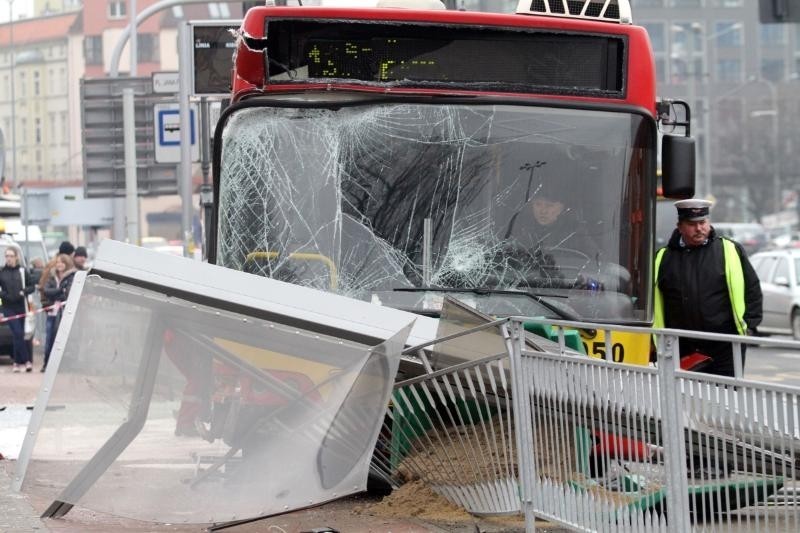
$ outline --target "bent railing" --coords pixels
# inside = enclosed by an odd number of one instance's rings
[[[800,531],[800,507],[795,499],[800,474],[798,388],[679,370],[678,340],[688,337],[797,348],[800,343],[770,339],[534,319],[513,318],[481,330],[484,338],[490,331],[505,349],[452,367],[436,368],[422,350],[416,352],[429,369],[425,375],[397,383],[388,415],[373,458],[373,469],[395,485],[419,478],[444,497],[477,515],[525,513],[527,531],[533,531],[535,516],[580,531]],[[593,359],[565,347],[564,331],[572,328],[624,331],[658,335],[658,363],[650,366],[634,366]],[[549,342],[524,333],[524,323],[547,323],[559,329],[558,342]],[[433,357],[477,334],[473,323],[462,326],[463,337],[451,335],[433,347]],[[496,344],[481,342],[487,351]]]

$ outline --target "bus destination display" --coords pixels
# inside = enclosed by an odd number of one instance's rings
[[[624,38],[620,37],[523,30],[451,27],[432,36],[429,27],[417,24],[348,23],[313,21],[269,21],[267,51],[272,81],[298,81],[320,79],[354,80],[359,82],[402,85],[441,84],[474,85],[512,91],[527,88],[548,88],[549,92],[605,93],[609,96],[620,96],[623,89]]]

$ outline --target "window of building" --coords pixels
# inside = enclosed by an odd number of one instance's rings
[[[684,82],[691,77],[702,79],[707,73],[704,63],[705,30],[702,24],[697,22],[676,22],[671,25],[671,37],[670,58],[671,62],[670,73],[673,82],[678,83]]]
[[[744,137],[743,133],[746,129],[743,122],[744,106],[740,97],[730,97],[717,101],[713,106],[711,112],[711,121],[714,133],[713,144],[714,149],[713,154],[714,159],[713,163],[718,166],[730,166],[730,160],[725,158],[725,154],[737,154],[742,152],[744,144]]]
[[[61,124],[61,140],[65,140],[69,138],[67,112],[60,112]]]
[[[84,41],[84,57],[87,65],[103,65],[103,53],[102,36],[85,36]]]
[[[716,46],[721,48],[726,47],[742,47],[742,24],[739,22],[724,21],[715,23],[714,30]]]
[[[785,36],[784,25],[780,24],[762,24],[760,27],[760,42],[762,46],[777,46],[785,44]]]
[[[109,0],[108,5],[108,19],[116,19],[125,18],[127,14],[126,9],[126,4],[125,0]]]
[[[33,72],[33,92],[34,96],[39,96],[41,93],[40,77],[40,73],[38,70]]]
[[[66,67],[60,67],[59,70],[58,84],[59,92],[62,94],[66,94],[68,91],[68,83]]]
[[[210,17],[215,19],[228,18],[230,17],[230,12],[228,4],[224,3],[218,3],[212,2],[208,4],[208,8]]]
[[[18,71],[18,81],[17,94],[25,94],[27,89],[27,84],[26,75],[25,71]]]
[[[137,38],[137,54],[139,62],[157,62],[159,59],[158,34],[140,34]]]
[[[742,79],[742,61],[739,59],[721,59],[717,60],[716,77],[717,81],[734,82],[740,82]]]
[[[666,51],[666,47],[665,24],[661,22],[646,22],[641,24],[646,30],[649,35],[652,45],[653,51],[657,53]]]
[[[53,111],[48,114],[48,131],[50,132],[52,144],[56,144],[58,140],[55,138],[57,130],[56,129],[56,115]]]
[[[37,150],[39,149],[35,150],[35,162],[38,164],[36,165],[40,165],[42,160],[42,154],[41,150]]]
[[[18,142],[20,142],[23,144],[27,144],[26,139],[27,141],[27,118],[21,116],[20,121],[20,125],[18,138]]]
[[[3,95],[2,99],[4,100],[8,99],[9,101],[11,98],[11,92],[9,82],[9,75],[4,73],[2,84]]]
[[[41,144],[42,140],[42,136],[41,119],[39,118],[34,118],[35,140],[35,144]],[[39,151],[37,149],[37,153],[40,157]]]
[[[761,63],[761,77],[774,82],[783,80],[785,76],[785,61],[781,58],[762,58]]]

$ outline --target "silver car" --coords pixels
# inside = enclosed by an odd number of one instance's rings
[[[785,249],[757,253],[751,256],[750,260],[758,275],[763,293],[763,321],[757,330],[762,333],[771,333],[792,334],[795,339],[800,340],[800,249]]]

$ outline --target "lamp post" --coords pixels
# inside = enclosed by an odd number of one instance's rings
[[[773,82],[762,78],[748,80],[754,83],[758,82],[766,84],[769,88],[770,94],[771,108],[766,110],[755,110],[750,113],[751,118],[766,116],[771,117],[772,125],[771,123],[772,136],[775,152],[773,156],[772,171],[773,193],[774,193],[773,202],[774,213],[781,211],[780,168],[780,150],[779,117],[777,87]]]
[[[13,183],[16,184],[17,180],[17,165],[16,142],[16,124],[15,109],[16,105],[15,90],[16,81],[15,78],[15,51],[13,27],[13,6],[14,0],[8,0],[9,8],[9,27],[10,39],[9,43],[10,53],[10,82],[11,88],[10,92],[11,102],[11,147],[12,167]]]
[[[694,106],[696,97],[698,72],[695,61],[696,49],[696,35],[700,35],[704,28],[698,21],[687,25],[691,32],[687,32],[687,27],[673,24],[671,30],[675,33],[685,33],[687,46],[685,50],[686,60],[686,74],[689,79],[688,90],[688,98],[690,106]],[[713,178],[711,166],[711,142],[710,122],[711,107],[709,99],[706,108],[696,110],[695,116],[700,118],[704,137],[703,142],[703,165],[702,182],[703,188],[700,192],[700,196],[706,197],[712,195],[712,188]],[[736,22],[725,28],[704,37],[701,42],[707,42],[742,28],[742,22]],[[704,46],[703,57],[707,57]]]

